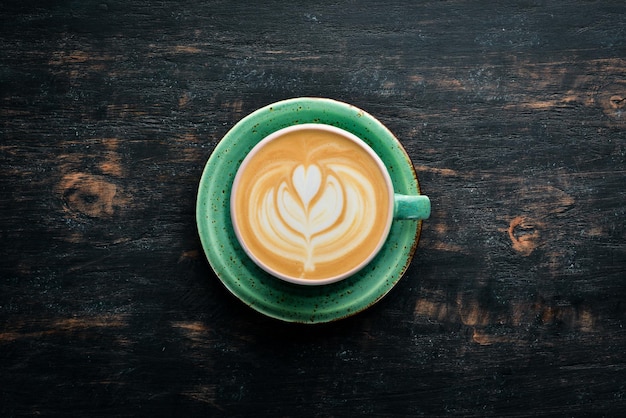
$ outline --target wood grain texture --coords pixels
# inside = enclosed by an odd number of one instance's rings
[[[620,416],[626,412],[626,212],[626,6],[621,1],[390,1],[255,2],[43,1],[2,2],[0,17],[0,416],[91,416],[204,415],[217,416]],[[433,202],[432,218],[425,222],[420,245],[407,274],[383,301],[356,317],[323,326],[290,326],[256,314],[229,294],[210,270],[197,237],[194,214],[196,190],[204,163],[221,137],[242,117],[268,103],[297,96],[323,96],[349,102],[378,117],[402,141],[414,163],[424,192]]]

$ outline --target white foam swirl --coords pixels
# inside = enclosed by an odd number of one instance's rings
[[[262,194],[262,206],[251,223],[255,235],[263,240],[268,248],[275,253],[290,260],[296,260],[304,265],[304,272],[314,271],[316,264],[339,259],[360,245],[368,237],[375,218],[366,214],[370,209],[376,206],[374,190],[368,180],[357,170],[337,164],[329,164],[324,171],[314,164],[307,166],[300,164],[293,170],[292,175],[273,188],[268,189],[262,186],[262,180],[256,183],[261,190],[253,190],[253,195]]]

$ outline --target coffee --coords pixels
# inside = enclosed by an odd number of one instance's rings
[[[309,280],[313,281],[328,280],[352,274],[370,260],[382,246],[391,225],[394,204],[391,180],[382,162],[361,140],[342,130],[326,125],[307,124],[284,129],[265,138],[251,151],[243,162],[236,176],[231,197],[231,216],[238,239],[246,251],[261,267],[275,275],[293,281]]]

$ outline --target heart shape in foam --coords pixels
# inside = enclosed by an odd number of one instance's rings
[[[319,191],[322,181],[322,175],[318,166],[314,164],[307,167],[301,164],[297,166],[293,173],[292,177],[293,185],[301,200],[305,208],[308,208],[309,203]]]

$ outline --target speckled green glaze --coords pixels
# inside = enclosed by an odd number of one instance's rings
[[[254,145],[270,133],[291,125],[306,123],[325,123],[351,132],[368,143],[383,160],[391,176],[395,192],[408,195],[419,195],[419,186],[411,161],[401,145],[391,132],[371,115],[353,106],[329,99],[315,98],[295,98],[275,103],[262,108],[245,117],[230,130],[219,143],[207,162],[200,181],[196,211],[199,234],[206,256],[213,270],[229,291],[250,307],[266,315],[283,321],[305,323],[323,323],[351,316],[373,305],[391,290],[403,275],[411,260],[417,245],[421,228],[421,221],[407,220],[395,220],[386,243],[369,265],[355,275],[337,283],[320,286],[303,286],[288,283],[273,277],[256,266],[246,255],[236,239],[230,219],[229,205],[230,189],[239,164]]]

